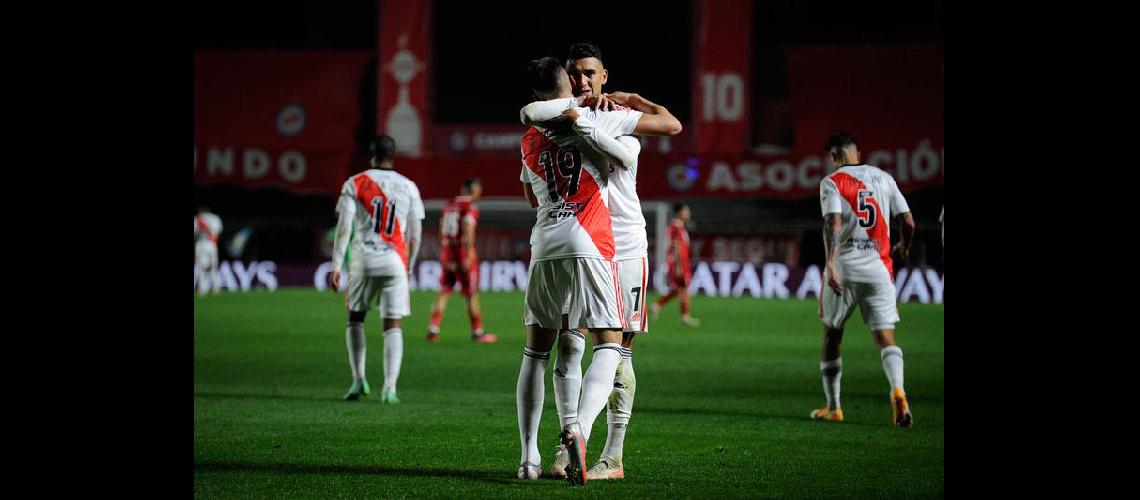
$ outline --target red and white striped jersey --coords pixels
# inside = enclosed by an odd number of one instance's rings
[[[365,269],[379,269],[391,266],[393,256],[397,256],[407,270],[408,260],[405,232],[410,217],[421,221],[426,215],[418,187],[403,175],[392,170],[380,169],[369,169],[348,179],[343,185],[336,209],[341,218],[349,218],[352,224],[351,257],[353,263],[361,263]],[[339,265],[343,262],[347,245],[339,241],[334,246],[333,262]]]
[[[532,126],[523,136],[521,151],[522,155],[521,182],[529,183],[538,201],[537,219],[531,235],[532,261],[578,257],[593,257],[613,260],[615,249],[607,191],[609,184],[608,171],[610,159],[568,128]],[[627,110],[615,111],[595,111],[588,108],[577,108],[578,113],[589,118],[600,133],[613,137],[631,134],[641,116],[640,112]]]
[[[207,241],[211,244],[216,245],[219,236],[223,228],[220,217],[210,212],[201,212],[194,218],[194,227],[196,241]]]
[[[820,181],[820,202],[824,217],[831,213],[841,213],[842,227],[837,267],[843,281],[877,283],[893,279],[893,264],[890,255],[890,232],[889,225],[892,217],[911,211],[892,176],[877,167],[865,164],[856,166],[844,166]]]

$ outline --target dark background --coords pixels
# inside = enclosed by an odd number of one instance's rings
[[[599,45],[611,74],[607,89],[631,89],[667,106],[685,124],[690,119],[692,92],[692,2],[613,2],[577,5],[551,2],[435,2],[430,99],[435,123],[515,123],[517,108],[529,101],[527,90],[519,82],[527,60],[547,55],[563,59],[571,42],[589,41]],[[862,45],[944,44],[943,5],[941,0],[833,4],[785,0],[754,1],[751,90],[753,142],[789,146],[796,140],[785,123],[789,104],[783,48],[819,44]],[[193,4],[193,50],[377,50],[379,3],[372,1],[303,5],[283,10],[278,3],[259,1],[235,3],[208,1]],[[248,225],[258,228],[244,257],[299,262],[317,259],[320,229],[335,226],[332,196],[303,196],[267,188],[254,190],[227,186],[200,186],[195,189],[195,207],[206,204],[224,217],[223,242],[238,228]],[[726,203],[715,200],[692,200],[695,238],[705,231],[726,234],[790,229],[801,234],[800,265],[804,267],[824,260],[816,198],[798,200],[754,199]],[[943,267],[938,217],[944,203],[944,187],[931,187],[907,194],[919,228],[910,264]],[[361,82],[362,141],[375,129],[376,109],[375,76]],[[494,228],[495,221],[488,217],[480,226]],[[427,219],[424,231],[433,230],[435,221]]]

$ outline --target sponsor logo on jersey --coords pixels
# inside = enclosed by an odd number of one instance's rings
[[[549,217],[552,219],[558,219],[568,217],[575,217],[586,208],[588,202],[563,202],[555,205],[551,208]]]

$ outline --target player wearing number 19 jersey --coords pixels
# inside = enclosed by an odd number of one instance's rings
[[[820,364],[827,405],[811,412],[812,418],[830,421],[843,421],[839,398],[842,364],[839,353],[845,323],[857,305],[870,330],[891,387],[890,396],[895,426],[910,427],[912,420],[903,385],[903,352],[894,342],[894,326],[899,320],[893,276],[893,264],[889,224],[893,217],[901,219],[901,240],[892,250],[905,263],[913,237],[915,226],[910,210],[894,179],[879,168],[861,163],[855,138],[845,132],[835,132],[824,147],[837,170],[820,181],[820,198],[822,213],[825,220],[824,235],[828,253],[824,277],[826,285],[820,295],[820,312],[825,334]]]
[[[548,58],[532,61],[528,69],[536,96],[549,101],[532,105],[565,109],[566,123],[538,123],[524,135],[522,180],[525,193],[539,214],[532,236],[532,258],[526,297],[527,344],[519,378],[518,397],[520,436],[523,445],[518,477],[535,478],[541,473],[536,433],[544,391],[542,376],[558,328],[589,330],[595,343],[593,360],[582,378],[581,398],[574,397],[576,412],[566,419],[560,393],[559,408],[563,423],[562,442],[571,453],[565,476],[574,484],[586,483],[585,451],[592,425],[612,391],[614,376],[621,357],[621,333],[628,321],[616,269],[614,236],[608,202],[610,156],[625,168],[636,163],[636,153],[614,138],[634,133],[672,135],[680,131],[680,122],[666,112],[654,115],[626,109],[612,112],[597,112],[587,108],[576,108],[568,77],[556,59]],[[527,123],[527,109],[520,114]]]
[[[625,432],[631,415],[636,383],[632,360],[633,341],[637,333],[649,331],[645,314],[645,292],[648,276],[646,225],[636,188],[640,142],[635,136],[615,137],[617,145],[603,140],[598,145],[616,160],[608,168],[608,199],[615,245],[615,260],[624,312],[621,360],[616,371],[613,387],[607,406],[608,433],[599,461],[588,472],[587,480],[624,478],[622,455]],[[575,96],[584,101],[594,101],[600,110],[609,107],[620,111],[632,108],[644,113],[634,133],[645,135],[675,135],[681,132],[680,125],[664,106],[657,105],[638,95],[622,92],[603,94],[602,87],[609,78],[598,47],[589,43],[576,43],[570,47],[566,65]],[[568,329],[560,332],[558,339],[558,355],[553,376],[557,410],[563,425],[576,420],[579,403],[579,390],[582,377],[581,364],[585,344],[582,332]],[[524,123],[553,118],[566,106],[565,99],[533,103],[524,108]],[[568,477],[569,454],[564,446],[559,445],[550,473],[557,477]],[[653,120],[665,127],[655,128],[641,122]]]
[[[403,344],[401,318],[410,315],[408,277],[418,253],[421,237],[421,222],[425,214],[419,190],[413,182],[393,170],[396,145],[390,136],[377,136],[372,143],[372,168],[350,178],[343,185],[336,209],[339,214],[333,253],[334,265],[333,284],[339,286],[340,271],[350,239],[352,245],[346,297],[348,320],[346,335],[353,383],[344,399],[354,400],[371,392],[365,377],[365,344],[363,323],[367,310],[378,306],[382,315],[384,331],[384,385],[381,395],[382,402],[397,403],[396,384],[400,371]]]

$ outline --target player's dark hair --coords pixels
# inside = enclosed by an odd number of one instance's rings
[[[470,177],[463,180],[462,188],[468,192],[472,190],[475,185],[481,185],[481,180],[477,177]]]
[[[686,203],[680,202],[682,203],[675,203],[672,208],[673,208],[673,214],[675,215],[679,214],[679,213],[683,208],[688,207],[687,203]]]
[[[594,44],[587,42],[580,42],[571,45],[568,54],[567,61],[570,62],[585,58],[592,57],[596,58],[600,61],[602,61],[602,57],[600,49]]]
[[[857,145],[857,142],[854,136],[847,132],[842,130],[835,130],[823,147],[825,151],[829,152],[834,148],[841,149],[849,145]]]
[[[549,94],[557,91],[562,83],[566,78],[562,73],[563,69],[561,64],[554,57],[543,57],[543,58],[532,60],[527,64],[526,71],[526,79],[532,91],[536,94]]]
[[[371,158],[377,162],[381,162],[393,160],[396,155],[396,143],[392,137],[385,135],[375,136],[371,143],[370,149]]]

